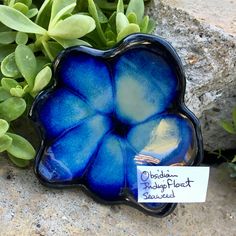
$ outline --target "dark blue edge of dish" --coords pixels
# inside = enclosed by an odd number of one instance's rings
[[[100,198],[81,183],[79,184],[53,184],[42,179],[38,172],[38,165],[41,159],[44,149],[49,145],[45,143],[45,136],[43,131],[34,115],[34,108],[38,101],[42,99],[51,91],[57,87],[57,80],[56,71],[59,63],[67,54],[72,52],[72,51],[85,53],[100,58],[106,59],[112,57],[116,57],[117,54],[121,54],[127,50],[138,45],[142,44],[144,45],[148,43],[150,47],[153,45],[155,50],[160,50],[170,60],[178,79],[180,82],[180,95],[177,104],[180,112],[182,112],[185,116],[189,118],[193,125],[196,133],[198,152],[193,162],[186,164],[190,166],[195,166],[200,164],[203,158],[203,143],[200,126],[200,123],[196,117],[185,105],[184,100],[186,81],[182,63],[174,48],[164,39],[158,36],[143,34],[132,34],[124,39],[113,48],[104,51],[84,46],[76,46],[65,49],[59,54],[53,63],[53,75],[54,81],[52,85],[37,95],[29,113],[29,117],[35,124],[42,140],[37,152],[34,163],[34,171],[37,177],[42,184],[48,187],[59,188],[79,187],[83,190],[96,201],[106,205],[123,204],[131,205],[149,215],[160,217],[166,216],[172,212],[178,204],[176,203],[166,203],[164,206],[157,209],[151,209],[140,203],[138,203],[128,192],[125,198],[119,201],[106,201]]]

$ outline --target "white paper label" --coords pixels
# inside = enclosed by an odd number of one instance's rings
[[[205,202],[209,177],[209,167],[187,167],[165,166],[137,166],[138,192],[138,202],[147,202],[151,203],[162,202],[167,203],[190,202]]]

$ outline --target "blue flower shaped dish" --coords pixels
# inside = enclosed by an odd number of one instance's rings
[[[35,171],[40,180],[47,185],[59,187],[72,186],[83,186],[93,197],[105,203],[128,203],[152,215],[163,216],[171,212],[176,204],[162,203],[144,204],[137,202],[137,165],[196,165],[202,160],[202,142],[199,124],[196,118],[184,105],[185,78],[180,60],[171,46],[164,40],[155,36],[136,34],[126,38],[115,48],[106,51],[102,51],[86,47],[74,47],[67,49],[60,54],[54,63],[54,73],[55,81],[53,85],[38,96],[30,112],[31,119],[35,121],[40,128],[42,139],[42,144],[37,154],[35,165]]]

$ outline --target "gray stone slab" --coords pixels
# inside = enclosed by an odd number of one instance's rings
[[[227,134],[220,125],[220,119],[230,119],[232,110],[236,105],[236,38],[223,30],[210,23],[200,21],[189,12],[171,6],[163,1],[154,0],[149,3],[148,13],[152,15],[158,25],[154,33],[165,38],[174,46],[182,61],[186,72],[187,83],[185,100],[187,105],[196,115],[200,120],[202,127],[204,142],[204,148],[209,151],[220,149],[236,148],[236,141],[235,136]]]
[[[236,35],[236,1],[232,0],[207,0],[209,1],[201,0],[162,0],[163,3],[175,8],[184,10],[185,11],[202,22],[206,22],[209,24],[214,25],[222,29],[226,32],[230,34]]]
[[[161,219],[148,216],[133,208],[124,205],[106,206],[97,203],[87,196],[80,189],[68,189],[60,190],[47,188],[41,185],[35,177],[31,168],[24,170],[16,168],[2,158],[0,162],[0,236],[31,236],[38,235],[45,236],[104,235],[147,235],[154,236],[158,235],[162,236],[173,235],[177,236],[202,235],[222,235],[233,236],[236,232],[235,220],[236,216],[235,208],[236,204],[235,194],[236,188],[236,182],[228,177],[228,174],[220,169],[211,168],[211,173],[207,199],[207,203],[199,203],[179,204],[175,211],[168,217]]]

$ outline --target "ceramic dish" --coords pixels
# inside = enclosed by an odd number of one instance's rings
[[[114,48],[106,51],[102,51],[83,46],[66,49],[57,58],[54,63],[54,84],[37,96],[30,113],[31,118],[39,127],[42,139],[42,144],[37,154],[35,165],[35,171],[40,181],[49,186],[57,187],[80,186],[92,195],[95,199],[104,203],[128,203],[154,216],[164,216],[171,212],[177,204],[156,203],[144,204],[137,202],[137,165],[196,165],[202,160],[202,143],[199,123],[193,114],[184,105],[185,78],[180,60],[172,47],[164,40],[156,36],[137,34],[128,37]]]

